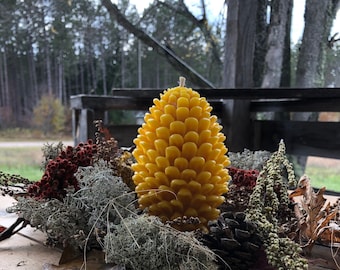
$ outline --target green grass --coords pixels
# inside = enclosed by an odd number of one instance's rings
[[[26,165],[18,166],[1,166],[0,164],[0,171],[2,171],[9,174],[14,174],[19,175],[28,179],[32,181],[36,181],[40,180],[43,174],[43,172],[39,166],[30,166]]]
[[[326,190],[340,192],[340,169],[338,168],[326,168],[319,166],[308,166],[305,172],[311,180],[312,186],[317,188],[326,187]]]
[[[41,147],[7,147],[5,148],[0,148],[0,171],[10,174],[17,174],[30,180],[35,181],[40,180],[43,173],[41,169],[41,164],[43,159]]]

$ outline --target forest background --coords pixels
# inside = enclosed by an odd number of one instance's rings
[[[236,0],[225,1],[218,15],[212,18],[207,15],[208,5],[204,0],[196,1],[194,10],[182,0],[151,1],[148,7],[141,13],[128,0],[110,1],[35,0],[29,1],[15,0],[3,0],[0,4],[0,129],[15,127],[38,127],[46,133],[63,131],[70,115],[67,111],[70,96],[78,94],[110,94],[112,88],[167,88],[175,84],[179,75],[187,76],[190,87],[220,87],[224,88],[263,87],[340,87],[339,45],[337,33],[331,34],[334,19],[339,9],[339,0],[306,0],[304,35],[296,45],[291,42],[293,0],[260,0],[256,1]],[[111,121],[125,121],[124,115],[111,115]]]

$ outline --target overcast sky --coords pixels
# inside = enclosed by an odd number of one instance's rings
[[[304,12],[305,0],[294,0],[291,37],[293,44],[296,44],[302,36],[304,25]],[[207,6],[207,13],[209,13],[209,20],[211,20],[218,17],[223,11],[226,12],[224,5],[225,0],[206,0],[205,2]],[[151,0],[130,0],[130,3],[135,5],[137,9],[140,13],[154,1]],[[185,2],[189,8],[194,14],[197,9],[197,13],[199,10],[200,0],[186,0]],[[333,26],[332,33],[340,32],[340,10],[337,14],[337,19]]]

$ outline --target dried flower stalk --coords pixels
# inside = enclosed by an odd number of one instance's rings
[[[287,186],[287,182],[283,180],[283,176],[287,171],[289,184],[292,185],[295,181],[295,177],[292,165],[287,158],[285,154],[285,146],[282,140],[279,145],[279,149],[269,159],[264,166],[257,179],[257,182],[249,201],[248,208],[246,211],[247,219],[255,223],[259,233],[262,237],[268,261],[271,265],[280,269],[307,269],[308,265],[306,261],[300,255],[301,249],[298,244],[286,237],[279,237],[280,225],[285,218],[287,211],[289,202]]]

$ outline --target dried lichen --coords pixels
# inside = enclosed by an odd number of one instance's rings
[[[11,212],[17,212],[19,216],[24,218],[29,221],[32,227],[35,227],[47,233],[48,239],[51,244],[65,244],[66,242],[73,245],[84,247],[86,239],[87,244],[96,243],[94,234],[87,239],[88,235],[96,228],[102,231],[106,231],[107,223],[118,224],[122,218],[126,217],[136,210],[133,204],[135,197],[133,193],[129,193],[129,189],[120,177],[114,175],[113,171],[105,161],[102,160],[97,162],[92,166],[84,167],[80,167],[75,175],[79,183],[80,189],[74,193],[72,189],[67,193],[63,201],[53,199],[42,201],[35,200],[34,198],[19,198],[17,203],[7,211]]]
[[[251,151],[245,148],[243,152],[229,152],[228,155],[232,166],[240,169],[249,170],[261,170],[263,166],[263,165],[270,157],[271,153],[267,151]]]
[[[40,230],[46,233],[48,237],[47,242],[51,245],[57,245],[59,244],[66,245],[66,243],[77,246],[82,246],[82,244],[77,242],[77,240],[73,239],[75,235],[79,233],[79,231],[90,232],[87,224],[88,214],[83,212],[82,210],[74,206],[73,200],[68,193],[65,202],[56,199],[52,199],[44,202],[38,201],[32,198],[19,198],[17,203],[13,206],[7,209],[8,212],[17,212],[18,216],[23,218],[28,221],[31,226]]]
[[[118,225],[112,227],[111,232],[107,234],[104,240],[106,257],[106,262],[112,262],[118,265],[124,266],[128,269],[141,270],[147,269],[152,270],[160,269],[164,270],[173,269],[191,269],[195,270],[206,269],[217,269],[214,259],[214,253],[206,247],[199,243],[192,232],[181,232],[173,228],[168,225],[164,225],[159,218],[154,216],[141,215],[137,217],[130,217],[125,219]]]
[[[289,185],[295,185],[296,181],[292,165],[287,158],[285,152],[285,146],[282,140],[279,145],[279,149],[269,159],[264,166],[257,179],[257,183],[251,195],[246,213],[247,219],[255,223],[259,233],[263,239],[268,261],[270,264],[279,269],[307,269],[307,263],[300,255],[301,250],[298,244],[286,237],[279,237],[279,226],[286,217],[289,201],[287,189],[288,183],[284,180],[284,176],[287,171],[288,177]]]
[[[73,196],[82,206],[86,211],[90,213],[89,224],[92,225],[96,223],[98,225],[102,228],[106,226],[108,220],[114,224],[120,223],[122,217],[126,217],[137,210],[134,205],[135,196],[122,180],[122,178],[114,175],[114,171],[109,167],[108,163],[100,159],[94,166],[84,167],[80,167],[75,175],[80,183],[80,190],[76,192]],[[103,212],[107,207],[108,211],[103,216]]]

